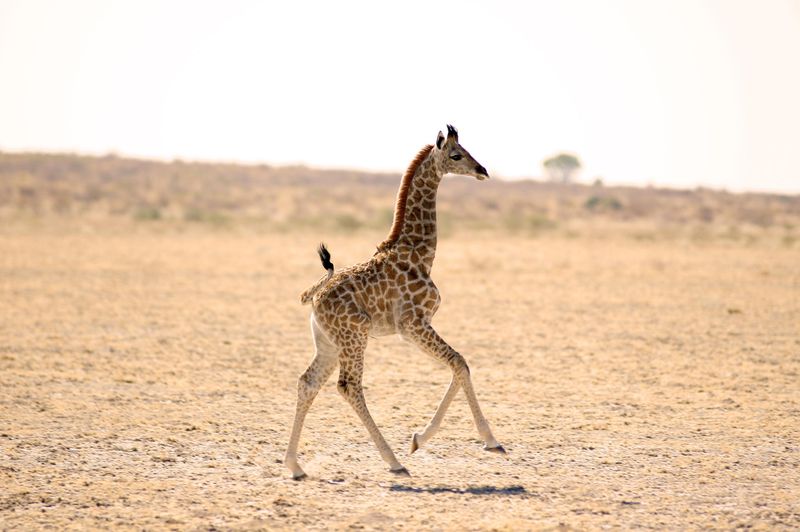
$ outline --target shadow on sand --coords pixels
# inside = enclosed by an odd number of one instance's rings
[[[527,496],[530,495],[523,486],[510,486],[506,487],[486,486],[479,486],[463,488],[449,487],[444,486],[440,487],[418,487],[395,484],[389,487],[389,491],[398,492],[423,493],[437,494],[442,493],[467,494],[474,495],[504,495]]]

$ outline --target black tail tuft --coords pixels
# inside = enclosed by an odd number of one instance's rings
[[[334,266],[330,260],[330,254],[327,248],[324,243],[320,243],[317,251],[323,266],[327,270],[334,270]]]

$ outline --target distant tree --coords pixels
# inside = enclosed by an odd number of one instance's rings
[[[544,160],[542,164],[545,172],[549,179],[554,182],[565,183],[572,182],[574,175],[582,166],[580,161],[577,156],[567,153],[561,153]]]

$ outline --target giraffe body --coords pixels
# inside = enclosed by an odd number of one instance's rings
[[[335,339],[337,332],[353,318],[358,322],[363,316],[368,319],[368,332],[370,336],[384,336],[398,333],[403,323],[414,316],[428,322],[435,313],[441,300],[438,289],[425,269],[411,262],[410,257],[414,254],[413,250],[400,248],[382,252],[366,262],[337,272],[332,278],[313,298],[314,316],[325,332]]]
[[[361,383],[367,337],[398,334],[453,370],[453,379],[432,420],[423,432],[412,436],[411,453],[436,433],[447,408],[459,389],[464,390],[479,432],[488,451],[505,452],[493,436],[477,402],[465,359],[437,334],[430,323],[441,302],[439,291],[430,276],[436,248],[436,195],[441,178],[448,173],[472,175],[481,180],[489,177],[485,169],[458,144],[457,131],[449,125],[447,139],[440,132],[435,145],[426,146],[419,153],[404,176],[398,196],[393,227],[389,237],[379,245],[376,254],[368,261],[333,273],[333,265],[320,253],[329,274],[301,295],[301,302],[312,302],[311,326],[316,349],[314,360],[298,381],[298,397],[296,414],[285,462],[295,478],[303,478],[305,474],[297,462],[296,453],[304,418],[316,394],[338,365],[339,369],[338,390],[357,413],[372,437],[381,455],[395,473],[407,474],[407,470],[399,463],[371,417],[365,403]]]

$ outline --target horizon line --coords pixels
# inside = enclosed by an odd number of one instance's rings
[[[305,162],[273,163],[265,161],[204,158],[165,157],[125,153],[115,150],[100,152],[73,150],[59,150],[45,151],[34,149],[6,150],[0,146],[0,154],[21,155],[63,156],[90,158],[114,158],[165,164],[183,163],[187,164],[224,165],[254,167],[264,166],[274,168],[306,168],[317,171],[340,171],[367,174],[383,174],[389,176],[402,176],[404,170],[395,170],[340,166],[321,166]],[[741,195],[745,194],[779,196],[800,196],[800,191],[779,191],[772,189],[745,189],[737,190],[700,184],[693,186],[682,186],[652,182],[644,184],[609,180],[602,178],[600,186],[604,188],[619,188],[652,189],[670,191],[693,191],[706,190],[714,192]],[[490,181],[510,183],[531,181],[537,183],[564,186],[596,186],[592,180],[577,179],[567,183],[561,183],[549,180],[543,176],[519,176],[491,175]]]

